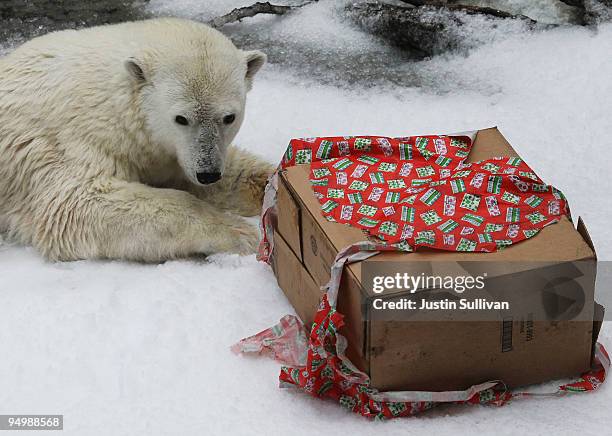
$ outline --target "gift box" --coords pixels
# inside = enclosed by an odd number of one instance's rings
[[[576,227],[566,216],[557,223],[546,227],[527,240],[492,253],[473,253],[475,242],[466,238],[457,239],[457,252],[422,248],[412,253],[383,252],[366,260],[344,266],[336,309],[345,316],[341,332],[348,340],[347,356],[362,371],[370,376],[372,386],[380,390],[439,391],[462,390],[484,381],[501,380],[510,388],[581,374],[590,367],[603,309],[594,302],[596,254],[584,223],[579,219]],[[343,248],[365,239],[364,233],[357,228],[328,221],[321,213],[321,205],[313,194],[310,178],[310,165],[297,165],[283,171],[279,177],[277,197],[272,263],[279,285],[307,327],[312,323],[322,294],[321,287],[329,281],[331,268],[337,255]],[[460,313],[451,313],[446,319],[422,317],[418,314],[402,319],[380,317],[372,308],[374,300],[382,297],[371,290],[371,272],[397,268],[398,263],[415,272],[442,271],[447,274],[487,275],[487,290],[509,301],[514,310],[475,320]],[[466,161],[471,162],[502,156],[512,162],[520,162],[519,156],[496,128],[479,131]],[[420,218],[440,224],[441,231],[452,231],[461,224],[453,220],[429,214]],[[442,195],[434,186],[417,195],[423,203],[437,201]],[[475,211],[480,198],[465,194],[456,206]],[[414,297],[413,293],[399,290],[384,295],[385,301],[400,301]],[[486,184],[490,192],[499,193],[499,180],[479,178],[477,182]],[[401,206],[402,220],[410,224],[415,218],[411,206]],[[399,230],[395,222],[384,222],[380,229],[381,233],[396,234]],[[414,236],[423,243],[433,244],[434,232],[420,232]],[[355,141],[356,146],[367,150],[373,145],[370,140]],[[438,289],[419,288],[419,295],[437,295]],[[519,220],[518,209],[510,208],[508,222]],[[362,199],[359,194],[349,194],[356,211]],[[444,209],[455,208],[454,197],[444,198]],[[564,286],[568,278],[578,285],[579,293]],[[468,220],[479,226],[481,217],[468,213]],[[497,204],[494,197],[486,203],[489,210],[497,210]],[[330,199],[322,208],[333,209],[339,205]],[[380,173],[372,183],[385,183],[384,174]],[[454,182],[453,188],[462,193],[463,186]],[[541,219],[535,214],[527,218],[532,222]],[[508,192],[507,201],[514,200]],[[495,242],[503,246],[503,240]]]

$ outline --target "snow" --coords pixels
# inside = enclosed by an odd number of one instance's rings
[[[0,413],[34,413],[65,414],[64,433],[77,435],[194,434],[421,434],[425,432],[446,435],[470,432],[505,434],[607,434],[612,426],[609,404],[612,394],[609,382],[596,393],[549,399],[518,400],[504,407],[442,407],[418,417],[383,423],[371,423],[331,403],[311,398],[295,390],[277,388],[278,364],[264,358],[236,357],[228,349],[236,341],[271,325],[291,310],[268,267],[249,256],[216,255],[206,261],[184,260],[148,265],[111,261],[46,263],[31,248],[0,245],[0,387]],[[612,260],[612,247],[608,228],[610,180],[607,173],[612,164],[608,135],[612,128],[612,61],[612,24],[600,25],[598,29],[564,28],[531,34],[515,32],[470,49],[468,54],[447,55],[409,64],[392,57],[394,50],[315,8],[298,12],[314,22],[297,29],[299,19],[266,17],[243,23],[246,29],[259,31],[269,25],[269,36],[253,36],[248,45],[259,42],[277,54],[258,78],[248,100],[247,118],[236,142],[274,162],[278,161],[290,137],[339,134],[371,134],[400,135],[457,131],[497,126],[543,179],[565,191],[574,215],[585,219],[601,260]],[[150,6],[159,12],[187,15],[203,2],[152,0]],[[213,16],[247,2],[207,2]],[[360,52],[372,68],[361,78],[353,70]],[[606,322],[599,340],[612,349],[612,327]],[[299,64],[320,54],[325,61],[316,66]],[[236,24],[229,32],[240,40],[243,31]],[[332,11],[330,4],[320,3],[323,10]]]

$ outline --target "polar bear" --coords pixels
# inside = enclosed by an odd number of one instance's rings
[[[32,245],[50,260],[108,258],[155,262],[184,256],[222,252],[251,253],[258,242],[258,230],[239,215],[255,215],[259,210],[266,181],[274,167],[252,155],[230,145],[243,121],[246,94],[267,57],[259,51],[240,51],[221,33],[201,23],[178,19],[158,19],[58,32],[32,40],[0,60],[0,229],[17,242]]]

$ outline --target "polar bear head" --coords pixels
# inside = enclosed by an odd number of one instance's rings
[[[140,110],[145,120],[146,129],[152,143],[175,156],[188,179],[195,184],[209,184],[218,181],[223,175],[226,151],[236,135],[243,121],[247,91],[250,90],[254,76],[266,61],[266,55],[259,51],[243,51],[236,48],[230,40],[217,31],[203,26],[198,26],[199,32],[168,41],[167,45],[126,60],[125,66],[138,89]]]

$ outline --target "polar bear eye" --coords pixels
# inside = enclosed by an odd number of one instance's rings
[[[180,115],[175,117],[175,122],[178,124],[183,125],[185,126],[189,124],[188,120],[184,116],[180,116]]]
[[[223,118],[223,123],[227,125],[232,124],[235,120],[236,117],[235,114],[229,114]]]

